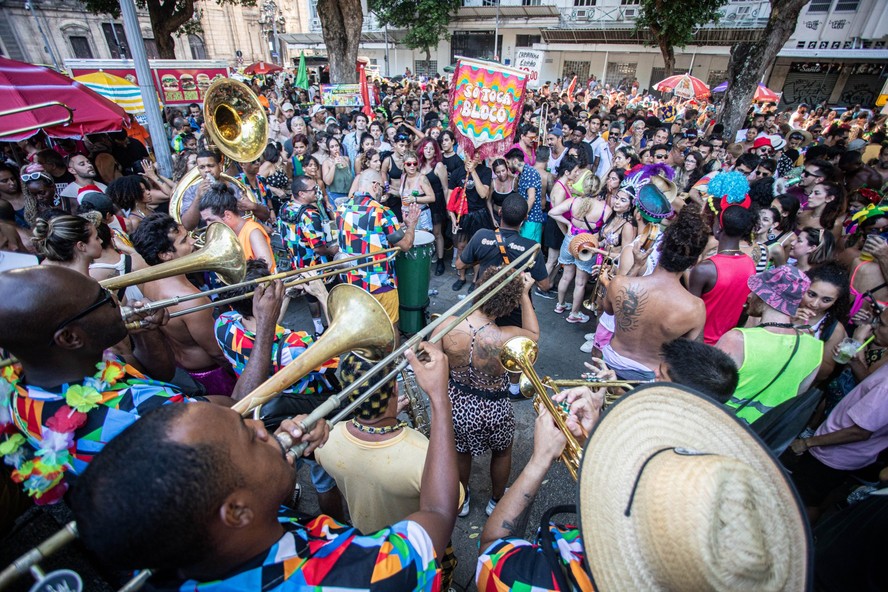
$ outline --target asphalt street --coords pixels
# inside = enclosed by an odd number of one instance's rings
[[[540,353],[536,366],[538,374],[560,378],[576,378],[584,371],[583,362],[589,356],[580,352],[584,333],[594,330],[594,319],[586,324],[569,324],[564,320],[566,315],[556,315],[553,311],[555,301],[534,296],[534,302],[541,326]],[[475,460],[470,483],[472,494],[471,512],[467,517],[458,519],[452,541],[459,561],[453,585],[458,590],[474,590],[474,575],[481,531],[487,519],[485,508],[490,497],[489,458],[488,454]],[[32,519],[18,532],[0,545],[0,566],[6,566],[15,558],[55,532],[71,517],[63,509],[58,508],[48,512],[41,509],[32,510]],[[576,485],[564,467],[557,462],[545,480],[533,506],[528,524],[528,538],[536,530],[542,512],[555,505],[575,503]],[[79,546],[74,545],[45,563],[47,570],[65,568],[73,569],[82,575],[86,591],[114,590]],[[512,482],[531,456],[535,415],[530,400],[512,403],[517,425],[513,447]],[[430,297],[429,313],[442,313],[457,301],[458,294],[467,294],[469,283],[458,293],[451,289],[456,273],[448,264],[445,274],[439,277],[431,276],[430,289],[439,293]],[[307,329],[311,326],[306,303],[296,299],[289,308],[285,325],[298,329]],[[299,510],[312,515],[318,511],[316,499],[306,470],[299,478],[304,491]],[[26,577],[13,590],[28,590],[31,584]]]

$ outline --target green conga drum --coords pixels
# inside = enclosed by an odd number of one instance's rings
[[[396,270],[398,282],[399,312],[400,318],[399,322],[401,331],[408,334],[418,333],[425,325],[425,314],[429,304],[429,291],[431,259],[434,249],[434,235],[428,231],[416,230],[413,247],[408,251],[397,255],[396,262]]]

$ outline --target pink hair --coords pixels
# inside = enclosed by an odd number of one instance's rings
[[[420,143],[417,149],[418,161],[421,168],[428,164],[424,154],[424,150],[427,144],[432,144],[435,152],[431,166],[435,167],[438,163],[442,162],[442,157],[440,148],[437,141],[429,137],[425,137]]]

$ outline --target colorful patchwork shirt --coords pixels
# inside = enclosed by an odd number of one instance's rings
[[[244,328],[242,316],[238,312],[230,311],[220,315],[215,324],[215,333],[218,344],[238,376],[242,374],[251,355],[255,340],[255,334]],[[276,373],[303,353],[315,341],[308,333],[291,331],[277,325],[272,350],[271,374]],[[333,358],[305,376],[284,392],[303,394],[332,393],[339,390],[330,380],[335,374],[338,364],[338,358]]]
[[[358,194],[338,208],[339,245],[341,253],[348,256],[378,252],[390,247],[386,237],[400,229],[397,219],[391,211],[366,194]],[[382,255],[376,258],[378,263],[372,266],[347,272],[343,274],[347,282],[355,285],[371,293],[386,291],[397,288],[394,261],[389,261]]]
[[[327,239],[324,231],[322,215],[315,205],[304,206],[291,200],[281,208],[278,220],[279,230],[290,257],[293,267],[303,267],[325,263],[332,260],[328,257],[317,253],[316,248],[327,246]]]
[[[71,383],[49,390],[23,384],[18,366],[5,366],[0,374],[0,454],[6,464],[15,467],[11,478],[22,485],[38,505],[51,504],[60,500],[67,489],[65,474],[79,475],[105,445],[144,414],[159,406],[186,400],[177,386],[149,379],[121,360],[113,356],[96,365],[99,372],[79,383]]]
[[[210,582],[187,581],[170,585],[152,582],[157,589],[167,592],[223,592],[239,590],[250,590],[266,592],[290,592],[312,590],[370,591],[374,592],[433,591],[441,590],[441,577],[432,542],[425,530],[417,522],[403,521],[375,533],[363,535],[353,527],[342,525],[325,515],[306,521],[283,510],[278,518],[287,532],[268,551],[239,567],[236,572],[223,579]]]
[[[563,591],[556,579],[553,567],[543,550],[541,538],[538,533],[536,544],[517,538],[506,538],[495,541],[479,556],[476,573],[476,584],[479,592],[498,592],[509,590],[516,592],[526,592]],[[586,570],[584,549],[578,528],[549,523],[549,531],[553,539],[553,556],[559,563],[558,568],[565,577],[570,590],[577,590],[585,592],[595,592],[590,577]]]

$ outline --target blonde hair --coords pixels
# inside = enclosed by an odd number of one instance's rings
[[[95,227],[95,223],[86,217],[67,215],[61,215],[50,219],[37,218],[33,227],[31,240],[38,254],[51,261],[60,262],[72,262],[76,256],[75,247],[78,242],[88,242],[91,234],[91,229]]]

